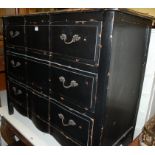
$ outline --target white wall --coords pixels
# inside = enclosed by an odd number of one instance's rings
[[[7,103],[6,92],[6,90],[2,91],[0,91],[0,98],[1,106],[2,106],[6,105],[3,103]],[[1,132],[0,134],[0,146],[6,146],[7,144],[1,136]],[[0,117],[0,128],[1,126],[1,115]]]
[[[155,114],[155,29],[152,29],[151,34],[149,49],[148,53],[148,57],[147,61],[145,74],[143,86],[140,102],[140,105],[138,113],[136,125],[135,129],[134,138],[139,135],[145,123],[151,116]]]

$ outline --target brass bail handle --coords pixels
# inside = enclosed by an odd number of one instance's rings
[[[14,93],[15,96],[23,94],[22,93],[22,92],[19,88],[17,91],[16,87],[12,87],[12,89]]]
[[[16,64],[14,60],[11,60],[10,63],[11,63],[13,68],[16,68],[22,65],[21,64],[20,62],[16,62]]]
[[[12,29],[9,33],[12,39],[13,38],[14,38],[20,35],[20,32],[19,31],[15,31],[15,33]]]
[[[76,124],[74,120],[70,119],[69,118],[68,123],[64,123],[64,119],[65,119],[63,114],[61,113],[58,114],[58,115],[62,122],[62,125],[65,126],[75,126]]]
[[[67,88],[76,87],[79,85],[75,80],[72,80],[68,86],[65,85],[65,80],[66,82],[65,77],[61,76],[59,78],[60,83],[61,81],[62,83],[64,88],[69,89]]]
[[[72,37],[71,41],[67,41],[67,35],[65,34],[61,34],[60,37],[60,39],[64,41],[65,44],[71,44],[77,42],[81,40],[81,38],[78,34],[74,34]]]

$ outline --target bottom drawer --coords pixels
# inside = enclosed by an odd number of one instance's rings
[[[36,94],[33,92],[28,92],[28,100],[29,110],[29,114],[30,116],[33,115],[37,116],[41,120],[48,122],[49,120],[49,116],[48,118],[49,112],[49,101],[41,96],[37,94]]]
[[[91,145],[92,128],[93,126],[93,119],[90,119],[89,117],[78,114],[77,114],[73,112],[68,109],[56,104],[57,103],[51,103],[51,111],[50,116],[51,114],[51,119],[50,121],[51,125],[58,129],[64,135],[65,135],[70,138],[75,142],[81,145]]]
[[[13,81],[9,80],[8,83],[8,94],[10,98],[11,98],[14,103],[16,103],[22,107],[26,109],[27,109],[27,92],[26,88],[25,88],[18,83],[16,83]]]
[[[14,100],[10,98],[8,98],[8,103],[9,101],[11,106],[12,104],[14,108],[21,114],[25,116],[27,116],[27,108],[22,107],[19,103]]]
[[[30,118],[38,129],[43,132],[46,132],[46,134],[49,130],[49,125],[44,121],[39,118],[35,115],[32,114]]]

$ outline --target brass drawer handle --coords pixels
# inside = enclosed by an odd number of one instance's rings
[[[9,33],[12,39],[13,38],[14,38],[18,36],[19,34],[20,36],[20,32],[19,31],[15,31],[15,32],[11,30]]]
[[[62,76],[60,76],[59,79],[60,82],[62,82],[64,88],[69,89],[67,88],[76,87],[78,86],[78,83],[74,80],[72,80],[68,86],[65,85],[65,81],[66,81],[64,77]]]
[[[11,60],[10,63],[11,63],[13,68],[16,68],[22,65],[21,64],[20,62],[16,62],[16,64],[14,60]]]
[[[76,124],[74,120],[70,119],[69,119],[68,123],[64,123],[64,115],[61,113],[58,114],[58,115],[62,122],[62,125],[65,126],[76,126]]]
[[[22,93],[22,92],[19,88],[18,91],[16,87],[12,87],[12,89],[14,93],[15,96],[21,95]]]
[[[67,35],[65,34],[61,34],[60,37],[60,39],[64,41],[65,44],[71,44],[79,41],[81,38],[78,34],[73,35],[72,40],[68,42],[67,41]]]

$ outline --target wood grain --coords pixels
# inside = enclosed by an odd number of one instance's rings
[[[15,136],[17,136],[20,140],[21,141],[23,142],[23,145],[28,146],[32,146],[32,145],[20,132],[16,130],[16,128],[11,125],[3,116],[1,122],[2,122],[1,129],[1,133],[3,138],[8,144],[9,145],[13,145],[11,144],[15,143],[16,139],[15,141]]]
[[[6,82],[5,77],[5,73],[0,73],[0,90],[5,90],[6,88]]]

